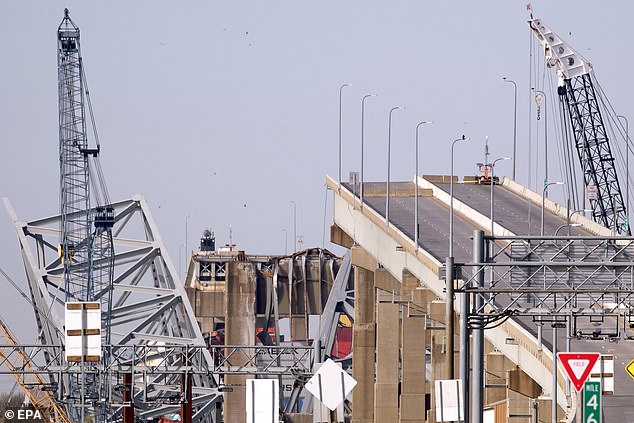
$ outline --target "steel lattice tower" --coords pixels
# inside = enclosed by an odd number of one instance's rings
[[[92,294],[92,269],[93,253],[90,240],[91,224],[89,175],[87,150],[88,144],[86,129],[82,67],[80,51],[80,30],[72,21],[66,8],[64,18],[58,29],[58,63],[59,119],[60,191],[61,236],[60,257],[64,265],[64,273],[66,301],[88,301]]]

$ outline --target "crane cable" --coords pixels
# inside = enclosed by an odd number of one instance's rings
[[[93,157],[94,168],[96,173],[97,181],[95,181],[93,172],[89,172],[89,176],[92,184],[96,189],[95,190],[97,205],[107,205],[111,204],[104,175],[99,158],[99,154],[95,157]],[[99,136],[91,100],[89,87],[84,68],[82,59],[80,57],[81,66],[80,66],[86,100],[87,105],[96,146],[98,151],[100,151],[100,145]]]

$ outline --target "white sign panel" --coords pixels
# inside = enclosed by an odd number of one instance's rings
[[[348,373],[342,370],[341,366],[330,359],[323,363],[319,369],[304,386],[308,391],[331,410],[334,410],[341,404],[356,385],[357,381],[351,377]]]
[[[246,423],[278,423],[279,419],[279,385],[277,379],[246,379]]]
[[[601,355],[599,359],[594,365],[587,381],[597,382],[601,382],[602,392],[605,395],[614,395],[614,355]]]
[[[436,414],[435,412],[436,421],[441,422],[451,422],[463,420],[464,412],[462,389],[462,382],[459,378],[452,380],[435,380],[435,394]]]
[[[98,362],[101,358],[101,316],[100,303],[96,302],[69,302],[65,304],[65,357],[67,362],[79,362],[83,361]]]
[[[598,191],[597,186],[593,185],[589,185],[586,187],[587,197],[590,200],[597,200],[598,196]]]

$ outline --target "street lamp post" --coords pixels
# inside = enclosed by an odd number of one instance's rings
[[[288,246],[287,241],[288,233],[287,229],[283,228],[282,231],[284,232],[285,236],[285,255],[288,255]]]
[[[447,353],[447,365],[449,379],[453,379],[454,371],[454,285],[455,278],[454,271],[453,242],[453,197],[454,151],[455,143],[459,141],[468,140],[463,134],[462,137],[453,141],[451,148],[451,165],[450,188],[450,218],[449,255],[446,259],[446,273],[445,277],[446,289],[446,307],[445,309]],[[468,366],[464,366],[467,355],[468,343],[466,339],[467,328],[465,322],[469,307],[469,303],[468,296],[465,295],[461,304],[461,315],[460,338],[461,348],[460,373],[464,383],[466,393]]]
[[[557,421],[557,330],[556,323],[552,324],[553,336],[552,348],[553,360],[553,380],[552,405],[551,409],[553,422]],[[546,191],[550,185],[564,185],[564,183],[560,181],[557,182],[545,183],[542,194],[541,215],[541,228],[540,235],[544,236],[544,207]],[[538,326],[538,336],[541,346],[541,332],[542,326]],[[544,268],[544,282],[546,282],[546,271]]]
[[[182,269],[181,265],[182,259],[182,251],[181,253],[182,247],[186,246],[184,244],[180,244],[179,247],[179,268],[178,273],[180,278],[182,276],[181,269]]]
[[[297,237],[296,228],[297,230],[296,224],[297,220],[296,211],[296,205],[295,201],[291,200],[290,202],[293,206],[293,229],[294,245],[294,249],[293,253],[297,252]]]
[[[583,226],[579,223],[565,223],[567,224],[560,225],[556,230],[554,234],[555,237],[558,236],[558,232],[562,229],[566,227],[567,227],[570,229],[572,227],[578,227]],[[570,230],[567,232],[569,232],[568,235],[570,235]]]
[[[360,179],[360,207],[363,208],[363,198],[364,190],[363,186],[364,182],[364,128],[365,105],[365,101],[369,98],[378,96],[375,94],[368,94],[363,97],[362,102],[361,130],[361,156]]]
[[[423,121],[417,124],[416,128],[415,159],[415,207],[414,226],[415,248],[416,252],[418,250],[419,238],[419,203],[418,199],[419,195],[418,179],[419,159],[419,129],[422,125],[427,124],[432,124],[432,121]]]
[[[339,92],[339,138],[338,161],[338,179],[339,185],[338,187],[340,191],[341,184],[342,162],[342,92],[343,88],[348,87],[354,85],[349,83],[341,85]]]
[[[512,175],[514,181],[516,177],[516,157],[517,135],[517,85],[514,81],[505,77],[502,79],[506,82],[512,83],[514,86],[514,126],[513,149],[513,158]]]
[[[544,234],[544,208],[545,198],[546,192],[549,186],[554,185],[564,185],[564,183],[560,181],[556,182],[554,182],[545,184],[542,194],[541,213],[541,228],[540,235],[543,236]]]
[[[462,137],[453,141],[451,148],[451,164],[450,187],[450,210],[449,247],[449,257],[453,257],[453,219],[454,215],[453,202],[454,198],[453,191],[454,167],[454,147],[456,142],[469,140],[463,134]]]
[[[387,169],[386,198],[385,221],[386,227],[389,223],[389,214],[390,192],[390,180],[391,162],[390,158],[391,152],[391,140],[392,114],[395,110],[404,109],[406,107],[398,106],[392,108],[389,113],[388,132],[388,140],[387,163]]]
[[[188,262],[189,258],[189,254],[188,237],[188,222],[189,218],[193,217],[193,214],[188,214],[185,218],[185,254],[186,260],[184,261]]]
[[[495,166],[498,161],[511,160],[511,158],[506,157],[495,159],[491,165],[491,191],[490,195],[491,201],[490,209],[491,227],[491,236],[495,235],[494,234],[494,172]]]
[[[617,115],[616,118],[620,120],[621,119],[625,120],[626,132],[626,208],[625,206],[626,213],[625,217],[626,227],[626,233],[629,233],[629,182],[629,125],[628,120],[625,116],[621,115]]]

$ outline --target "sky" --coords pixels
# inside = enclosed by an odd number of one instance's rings
[[[341,126],[343,180],[360,168],[361,102],[364,95],[378,94],[365,102],[365,181],[385,181],[387,168],[388,112],[394,106],[406,107],[393,113],[391,139],[392,181],[414,179],[415,126],[421,121],[434,121],[420,131],[420,174],[449,174],[451,141],[464,134],[471,139],[456,146],[455,167],[458,176],[477,174],[476,162],[484,162],[484,141],[487,136],[492,159],[513,155],[513,87],[501,78],[514,79],[518,87],[516,180],[526,185],[531,164],[531,185],[543,172],[541,139],[537,139],[534,104],[529,88],[536,85],[550,95],[555,72],[534,65],[526,1],[502,0],[480,1],[411,0],[395,1],[188,1],[122,1],[96,2],[51,0],[6,2],[0,20],[0,49],[5,52],[0,73],[0,196],[8,197],[21,220],[29,220],[59,213],[59,180],[57,106],[56,32],[66,6],[81,31],[82,54],[102,149],[101,160],[111,199],[122,200],[140,192],[145,196],[175,266],[196,246],[204,228],[215,232],[219,246],[229,242],[230,229],[237,248],[253,254],[282,254],[293,249],[293,205],[295,201],[297,234],[303,236],[303,247],[323,246],[341,254],[344,250],[329,243],[327,228],[332,222],[332,194],[325,191],[326,174],[338,178],[339,121]],[[561,0],[532,2],[533,13],[594,65],[595,73],[616,113],[634,118],[634,86],[631,79],[634,2],[614,1]],[[2,315],[23,343],[33,342],[35,333],[30,306],[0,277]],[[5,212],[0,210],[0,267],[23,288],[27,288],[15,233]],[[511,162],[498,162],[496,174],[510,176]],[[551,181],[557,177],[557,162],[553,157]],[[354,84],[342,90],[340,122],[340,86]]]

